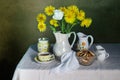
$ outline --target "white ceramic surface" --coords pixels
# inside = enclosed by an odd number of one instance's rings
[[[98,61],[102,62],[109,57],[109,53],[107,53],[105,49],[100,45],[97,45],[96,48],[97,49],[96,52],[97,57]]]

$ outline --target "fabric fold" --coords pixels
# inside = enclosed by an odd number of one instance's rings
[[[76,52],[74,51],[72,51],[68,53],[64,53],[61,57],[61,64],[60,64],[56,67],[55,67],[50,71],[53,72],[57,73],[62,72],[67,72],[75,70],[79,68],[80,66],[80,65],[76,57]]]

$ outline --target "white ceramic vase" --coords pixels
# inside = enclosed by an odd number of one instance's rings
[[[59,30],[59,32],[55,32],[54,34],[56,41],[56,42],[53,47],[53,51],[56,57],[60,59],[60,58],[64,53],[68,53],[72,50],[71,49],[73,46],[76,39],[76,35],[75,32],[71,32],[66,34],[62,34]],[[68,39],[71,35],[72,33],[74,36],[74,38],[71,44],[70,46],[70,44],[68,40]]]

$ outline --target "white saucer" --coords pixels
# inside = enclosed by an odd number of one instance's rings
[[[55,59],[55,58],[52,59],[48,61],[42,61],[38,60],[37,55],[34,59],[37,63],[46,64],[50,63],[56,60]]]

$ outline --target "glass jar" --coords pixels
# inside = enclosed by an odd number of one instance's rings
[[[38,45],[37,46],[39,54],[40,53],[45,52],[49,52],[49,42],[48,38],[39,38],[38,41]]]

